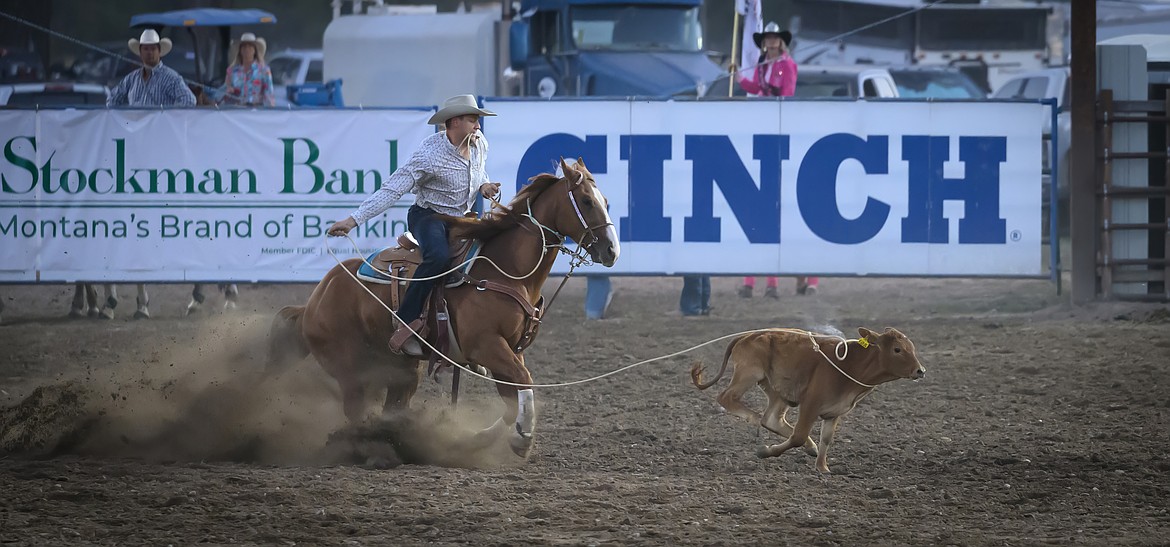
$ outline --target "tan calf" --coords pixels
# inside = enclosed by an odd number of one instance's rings
[[[758,452],[759,457],[775,457],[794,447],[803,446],[808,454],[817,456],[816,467],[821,472],[828,473],[827,452],[841,419],[878,385],[902,378],[917,380],[925,376],[925,369],[919,361],[914,345],[903,333],[891,328],[880,334],[865,328],[858,328],[861,339],[844,342],[839,338],[793,329],[781,329],[747,334],[735,339],[728,345],[722,365],[716,377],[704,384],[702,364],[695,364],[691,371],[693,384],[700,389],[707,389],[722,377],[729,362],[733,363],[731,384],[717,396],[719,404],[730,413],[788,438],[781,444],[762,447]],[[754,385],[758,385],[768,397],[768,404],[763,416],[745,405],[740,398]],[[820,450],[809,436],[815,421],[821,419]],[[796,425],[789,424],[786,418],[789,409],[801,407]]]

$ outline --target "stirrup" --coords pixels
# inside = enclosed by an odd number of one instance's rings
[[[393,352],[403,354],[403,347],[406,342],[415,336],[414,332],[421,333],[424,323],[423,318],[418,318],[409,323],[409,329],[405,326],[400,326],[391,337],[388,344],[389,349]]]

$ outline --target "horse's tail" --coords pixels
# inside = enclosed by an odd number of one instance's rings
[[[726,369],[732,353],[737,344],[746,338],[746,335],[735,338],[727,347],[721,367],[715,377],[708,382],[703,383],[703,374],[704,370],[701,362],[697,362],[692,365],[691,372],[692,383],[700,390],[704,390],[710,387],[719,381],[723,375]]]
[[[269,331],[267,359],[265,369],[266,373],[274,373],[279,372],[308,355],[309,350],[301,332],[301,322],[305,312],[306,306],[284,306],[275,316]]]

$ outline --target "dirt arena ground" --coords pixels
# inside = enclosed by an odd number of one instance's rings
[[[450,443],[492,423],[502,408],[491,385],[465,376],[458,410],[446,406],[450,375],[425,381],[414,403],[418,421],[396,427],[397,447],[377,430],[346,430],[334,388],[310,359],[280,378],[259,380],[259,354],[270,315],[282,305],[303,302],[312,287],[301,285],[241,286],[242,310],[182,318],[188,285],[151,286],[154,320],[132,321],[128,302],[114,321],[64,319],[71,295],[66,286],[0,287],[7,308],[0,331],[0,544],[240,544],[365,545],[472,544],[1030,545],[1045,544],[1167,545],[1170,540],[1170,315],[1165,305],[1100,304],[1070,309],[1047,282],[1011,280],[825,279],[816,297],[792,296],[793,279],[782,277],[782,299],[736,299],[736,278],[715,278],[712,317],[683,319],[676,312],[681,279],[616,277],[612,319],[583,321],[583,279],[570,281],[526,358],[537,382],[561,382],[586,378],[735,332],[774,325],[840,331],[855,338],[857,327],[897,327],[914,340],[928,372],[924,380],[883,384],[845,419],[830,455],[832,475],[820,476],[802,451],[761,461],[754,451],[777,437],[722,413],[713,399],[726,382],[704,392],[690,386],[688,368],[697,359],[717,368],[724,341],[585,385],[537,390],[537,444],[529,462],[519,462],[505,450],[469,456]],[[416,465],[403,443],[414,437],[434,464]]]

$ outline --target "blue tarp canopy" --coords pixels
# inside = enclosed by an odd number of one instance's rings
[[[233,26],[240,25],[273,24],[278,21],[272,13],[257,9],[237,9],[202,8],[135,15],[131,17],[130,28],[153,27]]]

